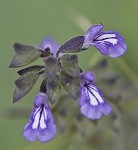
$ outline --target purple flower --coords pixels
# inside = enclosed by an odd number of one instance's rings
[[[23,131],[23,135],[28,141],[33,142],[36,140],[36,136],[40,142],[47,142],[54,138],[54,137],[56,134],[56,126],[54,122],[54,119],[50,109],[47,103],[46,102],[47,96],[43,93],[38,93],[34,98],[34,108],[30,116],[30,118],[28,122],[25,126]]]
[[[49,48],[51,53],[53,53],[53,57],[54,55],[56,58],[56,54],[59,48],[59,45],[55,42],[53,38],[49,37],[47,37],[44,39],[43,40],[40,44],[39,48],[41,48],[43,50],[47,49],[48,48]]]
[[[84,41],[82,48],[85,49],[90,48],[88,47],[92,46],[96,47],[101,53],[101,54],[106,55],[108,55],[115,58],[116,57],[120,56],[124,54],[127,48],[127,46],[124,41],[123,37],[117,32],[109,31],[102,32],[103,26],[102,24],[98,24],[100,25],[96,25],[92,26],[87,30]]]
[[[105,100],[101,91],[92,83],[94,79],[94,77],[92,73],[88,71],[84,73],[80,76],[81,81],[80,92],[79,100],[79,104],[81,108],[81,113],[88,118],[93,120],[94,119],[100,119],[102,116],[102,112],[104,115],[108,115],[111,112],[112,108]]]

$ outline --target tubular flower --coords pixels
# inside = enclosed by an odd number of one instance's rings
[[[34,98],[34,108],[31,114],[28,122],[25,126],[23,132],[23,136],[29,141],[34,142],[37,137],[39,141],[42,142],[47,142],[54,138],[54,137],[56,134],[56,127],[53,116],[49,107],[47,103],[46,102],[47,96],[43,93],[38,93]]]
[[[79,104],[81,108],[81,113],[88,118],[93,120],[96,119],[100,119],[102,116],[102,112],[104,115],[108,115],[111,112],[112,108],[106,101],[103,96],[102,92],[93,84],[94,77],[92,73],[90,72],[86,72],[82,74],[80,78],[81,80],[80,93],[79,100]]]
[[[111,57],[115,57],[113,58],[120,56],[124,54],[127,48],[127,46],[124,41],[123,37],[117,32],[112,31],[108,31],[102,32],[103,26],[102,24],[96,24],[98,25],[91,26],[87,31],[85,35],[84,42],[82,48],[86,49],[90,47],[91,46],[93,46],[97,48],[101,53],[101,54],[105,55],[109,55]]]

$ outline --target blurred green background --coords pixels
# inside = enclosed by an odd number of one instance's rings
[[[70,38],[79,35],[83,35],[87,29],[87,28],[90,23],[94,24],[103,23],[104,25],[104,30],[115,30],[122,34],[128,46],[128,50],[125,55],[120,58],[114,59],[106,57],[111,63],[114,69],[123,74],[120,75],[124,76],[138,91],[138,69],[137,65],[138,57],[138,46],[137,42],[138,36],[138,0],[100,0],[102,1],[94,0],[20,0],[0,0],[0,67],[0,82],[1,86],[0,91],[0,150],[43,150],[48,149],[52,150],[61,149],[74,150],[79,147],[80,143],[85,137],[81,139],[77,133],[74,137],[74,132],[63,135],[58,132],[54,140],[48,143],[42,144],[38,142],[30,143],[23,138],[21,134],[23,128],[29,117],[31,110],[33,97],[38,91],[38,86],[36,85],[31,92],[21,101],[15,104],[12,104],[12,94],[14,87],[14,82],[18,76],[16,73],[17,69],[9,69],[8,67],[14,54],[12,46],[14,42],[19,42],[38,46],[43,38],[49,35],[55,38],[56,41],[61,44]],[[90,134],[89,131],[97,131],[93,136],[93,137],[89,142],[91,147],[87,146],[87,142],[84,142],[82,149],[98,149],[102,148],[107,150],[111,148],[121,150],[125,149],[133,150],[138,149],[138,145],[136,141],[138,140],[137,116],[138,102],[138,96],[132,102],[133,104],[131,109],[125,109],[129,112],[123,112],[129,114],[129,121],[126,116],[123,128],[125,130],[123,136],[109,131],[108,126],[104,125],[108,117],[100,123],[103,128],[97,129],[97,126],[90,126],[84,130],[85,132]],[[79,60],[83,69],[87,69],[92,63],[95,63],[104,57],[99,54],[95,48],[90,48],[89,50],[79,54]],[[102,136],[104,140],[99,140],[98,134]],[[131,126],[125,129],[124,128],[127,124]],[[28,108],[24,112],[22,108]],[[112,142],[110,141],[110,137],[112,137]],[[72,122],[73,118],[68,122]],[[126,94],[125,89],[123,94]],[[87,121],[91,124],[92,121]],[[133,137],[135,139],[128,140],[132,138]],[[131,125],[131,119],[133,120]]]

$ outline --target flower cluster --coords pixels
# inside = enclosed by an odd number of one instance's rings
[[[40,142],[45,142],[49,141],[55,137],[56,133],[56,127],[55,123],[54,118],[50,109],[49,103],[54,104],[59,99],[62,87],[63,87],[69,96],[78,101],[80,108],[81,113],[86,117],[93,120],[102,118],[102,114],[107,115],[111,112],[112,108],[110,104],[105,100],[103,95],[101,91],[94,83],[94,76],[92,72],[88,71],[83,72],[81,68],[78,63],[78,59],[77,55],[72,54],[72,56],[66,53],[74,53],[82,51],[87,49],[91,46],[95,47],[99,50],[102,55],[108,55],[115,58],[124,54],[127,48],[122,36],[116,32],[108,31],[102,32],[103,26],[104,25],[101,24],[90,27],[84,36],[78,36],[71,39],[66,42],[60,46],[50,37],[44,39],[40,44],[39,49],[33,46],[16,43],[14,45],[15,55],[10,65],[11,68],[21,67],[29,64],[41,57],[44,61],[45,65],[36,65],[25,68],[17,72],[20,76],[15,82],[15,89],[13,95],[13,103],[18,101],[30,92],[33,86],[36,82],[39,76],[43,75],[44,78],[40,86],[40,91],[34,98],[34,108],[31,114],[28,122],[25,126],[23,132],[23,136],[28,140],[32,142],[36,140],[37,137]]]

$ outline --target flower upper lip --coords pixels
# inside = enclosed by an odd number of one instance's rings
[[[59,45],[56,43],[54,39],[50,37],[48,37],[44,38],[44,39],[40,44],[39,48],[43,49],[41,50],[46,52],[49,53],[50,55],[54,55],[52,56],[56,57],[56,55],[59,49]]]

